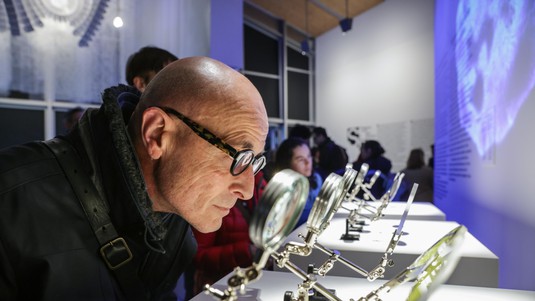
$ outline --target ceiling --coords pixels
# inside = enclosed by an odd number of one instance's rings
[[[334,28],[339,26],[339,21],[347,17],[353,18],[385,1],[383,0],[246,0],[246,2],[262,9],[279,18],[284,20],[289,24],[306,34],[312,37],[316,37]],[[307,12],[307,18],[305,18],[305,12]],[[347,4],[347,16],[346,13],[346,2]]]

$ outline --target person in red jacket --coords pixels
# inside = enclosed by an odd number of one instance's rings
[[[256,250],[249,237],[249,221],[266,185],[262,171],[255,175],[255,187],[253,197],[248,200],[238,200],[236,204],[223,219],[221,228],[217,231],[209,233],[202,233],[194,229],[193,232],[198,244],[198,249],[194,259],[194,270],[193,295],[196,295],[202,291],[205,284],[213,284],[239,266],[243,268],[251,266]]]

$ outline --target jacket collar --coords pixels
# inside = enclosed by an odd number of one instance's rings
[[[160,243],[165,237],[167,229],[164,225],[166,214],[159,213],[152,211],[152,202],[148,196],[146,186],[134,148],[127,131],[126,124],[132,111],[139,98],[139,92],[131,87],[122,85],[105,89],[102,95],[103,105],[97,110],[84,115],[78,125],[81,140],[89,158],[95,158],[100,150],[107,147],[98,145],[104,143],[96,133],[103,132],[108,138],[103,140],[111,140],[111,150],[115,152],[115,156],[129,194],[147,229],[146,242],[151,248],[161,252],[165,252]],[[93,181],[102,194],[104,185],[98,177],[94,176]],[[98,163],[91,162],[93,170],[97,170]],[[105,122],[101,123],[102,118]]]

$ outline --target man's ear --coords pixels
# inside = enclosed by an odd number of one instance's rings
[[[133,84],[139,92],[144,92],[145,89],[147,84],[144,79],[140,76],[137,76],[133,78]]]
[[[151,159],[155,160],[160,158],[163,152],[163,147],[164,142],[162,138],[167,120],[167,115],[159,108],[152,107],[146,109],[143,113],[142,119],[141,130],[141,136],[143,144],[148,154]]]

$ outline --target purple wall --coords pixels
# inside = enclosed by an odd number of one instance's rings
[[[243,55],[243,0],[211,0],[211,43],[210,56],[225,63],[234,69],[239,70],[244,68]]]
[[[535,55],[535,3],[529,0],[507,1],[494,1],[436,0],[435,29],[435,202],[446,214],[447,218],[466,225],[469,231],[499,257],[499,286],[505,288],[535,290],[535,203],[533,189],[535,182],[535,140],[532,131],[535,127]]]

